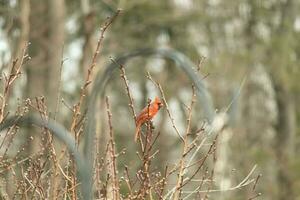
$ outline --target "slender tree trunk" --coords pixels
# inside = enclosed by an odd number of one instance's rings
[[[30,23],[30,40],[31,44],[29,49],[29,53],[32,59],[28,66],[26,66],[27,80],[27,84],[25,96],[31,98],[38,96],[44,95],[46,87],[47,52],[48,46],[50,45],[47,39],[48,30],[47,21],[47,4],[38,0],[30,0],[31,4]]]
[[[58,91],[60,79],[60,71],[62,55],[62,51],[64,38],[64,0],[49,0],[47,1],[31,0],[30,27],[30,33],[29,31],[31,45],[29,47],[29,53],[32,58],[31,62],[26,66],[27,80],[26,90],[24,96],[33,99],[38,96],[44,96],[49,112],[54,113],[56,108]],[[37,144],[31,146],[32,150],[36,148]],[[28,131],[32,133],[32,130]]]
[[[57,104],[57,100],[59,92],[60,79],[61,75],[60,73],[61,71],[62,53],[64,42],[64,27],[65,9],[64,0],[49,0],[49,41],[51,45],[49,45],[48,68],[47,90],[48,106],[50,112],[54,113],[56,109]]]
[[[26,46],[28,42],[29,36],[30,25],[29,21],[30,9],[30,0],[23,0],[21,1],[20,2],[20,14],[19,18],[20,24],[20,37],[18,38],[18,42],[16,45],[15,51],[14,54],[14,58],[20,58],[22,51]]]
[[[276,137],[276,144],[275,148],[278,165],[279,167],[277,176],[279,189],[279,195],[278,199],[280,200],[291,199],[295,199],[293,188],[293,181],[292,176],[290,173],[289,166],[293,160],[294,150],[294,140],[295,136],[296,128],[295,104],[291,95],[281,84],[276,84],[275,88],[277,93],[277,104],[280,115],[279,114],[278,122],[276,128],[277,132]]]
[[[94,51],[96,42],[94,37],[93,36],[94,31],[96,26],[95,25],[95,14],[89,10],[87,11],[83,10],[83,23],[84,37],[83,52],[82,57],[80,63],[81,67],[80,69],[85,78],[86,75],[88,70],[88,69],[91,63],[91,61]],[[84,2],[86,1],[81,1]]]
[[[293,51],[292,47],[296,38],[294,32],[294,24],[297,14],[296,0],[288,0],[280,4],[281,16],[281,20],[280,24],[277,28],[273,37],[273,46],[271,46],[270,50],[273,62],[273,68],[271,72],[276,93],[276,100],[279,114],[278,118],[278,122],[276,126],[276,142],[275,146],[276,158],[279,167],[277,175],[279,194],[278,198],[279,200],[292,199],[296,199],[295,195],[293,179],[290,168],[291,163],[296,159],[293,155],[295,142],[294,138],[296,130],[296,119],[295,104],[289,86],[291,81],[285,77],[290,74],[289,68],[294,65],[290,55],[291,55]]]

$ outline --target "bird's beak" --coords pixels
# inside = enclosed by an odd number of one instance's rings
[[[162,107],[165,105],[161,102],[158,104],[160,109]]]

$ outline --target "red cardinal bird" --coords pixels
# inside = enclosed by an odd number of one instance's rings
[[[148,121],[152,119],[157,113],[159,110],[163,105],[163,104],[159,98],[157,97],[155,97],[154,101],[151,103],[149,107],[147,106],[143,109],[137,117],[136,120],[136,127],[135,138],[135,142],[136,142],[139,136],[140,129],[142,125],[143,124]]]

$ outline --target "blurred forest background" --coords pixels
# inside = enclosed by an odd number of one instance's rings
[[[243,179],[256,163],[257,167],[253,175],[262,175],[255,189],[262,194],[258,199],[287,200],[300,199],[300,108],[297,104],[300,100],[300,69],[299,65],[300,53],[300,0],[294,0],[204,0],[77,0],[0,0],[0,54],[1,90],[5,91],[5,80],[14,59],[22,57],[23,50],[30,41],[27,52],[31,59],[27,61],[22,68],[22,74],[16,81],[9,95],[5,112],[16,113],[28,98],[46,106],[48,115],[65,125],[71,132],[75,130],[71,125],[74,106],[77,102],[96,48],[101,24],[118,9],[122,10],[107,32],[92,76],[103,73],[106,66],[112,63],[111,58],[145,48],[158,48],[173,49],[187,56],[196,65],[201,61],[200,73],[204,76],[207,88],[212,97],[215,113],[223,112],[230,106],[229,119],[219,147],[219,162],[216,167],[216,185],[226,188]],[[191,82],[171,60],[151,57],[137,57],[124,64],[137,111],[147,105],[147,99],[160,95],[159,90],[146,78],[148,70],[154,79],[161,84],[178,129],[184,133],[187,115],[185,105],[189,105],[192,93]],[[105,94],[109,96],[117,152],[126,151],[126,155],[119,157],[118,167],[120,174],[126,164],[137,169],[136,158],[137,145],[133,145],[135,126],[128,104],[128,99],[117,70],[109,81]],[[152,165],[163,170],[165,165],[178,158],[180,143],[166,112],[163,108],[159,115],[154,121],[155,128],[161,132],[156,144],[160,152]],[[43,148],[36,136],[28,144],[28,128],[18,132],[8,151],[1,145],[1,164],[3,168],[4,158],[15,157],[22,150],[22,156],[31,155]],[[95,109],[97,118],[97,135],[100,152],[105,150],[108,137],[107,130],[106,108],[102,100]],[[191,124],[191,132],[196,131],[206,119],[202,103],[197,99]],[[249,196],[249,190],[218,192],[211,199],[244,199]],[[1,170],[0,195],[8,197],[15,192],[13,188],[5,189],[9,183],[8,173]],[[0,143],[5,143],[5,137],[2,133]],[[1,99],[3,105],[4,99],[3,92]],[[236,95],[238,100],[232,101]],[[6,116],[2,115],[1,122]],[[64,149],[57,144],[59,149]]]

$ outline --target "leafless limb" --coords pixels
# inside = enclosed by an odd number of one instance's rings
[[[172,116],[167,102],[162,88],[161,85],[153,80],[149,72],[147,74],[147,78],[158,88],[161,94],[165,106],[169,117],[171,121],[173,127],[179,137],[182,141],[183,142],[184,142],[184,138],[183,138],[175,124],[174,117]]]
[[[94,68],[95,68],[97,61],[97,59],[100,53],[100,48],[102,45],[104,39],[104,35],[106,31],[120,13],[120,10],[116,10],[118,11],[110,18],[107,18],[107,20],[101,28],[100,36],[99,37],[97,44],[96,49],[94,53],[90,67],[88,68],[88,72],[85,79],[84,85],[81,87],[80,98],[78,103],[74,105],[74,109],[73,118],[71,125],[71,129],[70,127],[71,132],[73,132],[76,125],[78,121],[78,119],[81,113],[80,112],[81,106],[87,93],[87,87],[91,84],[92,80],[92,73]]]

